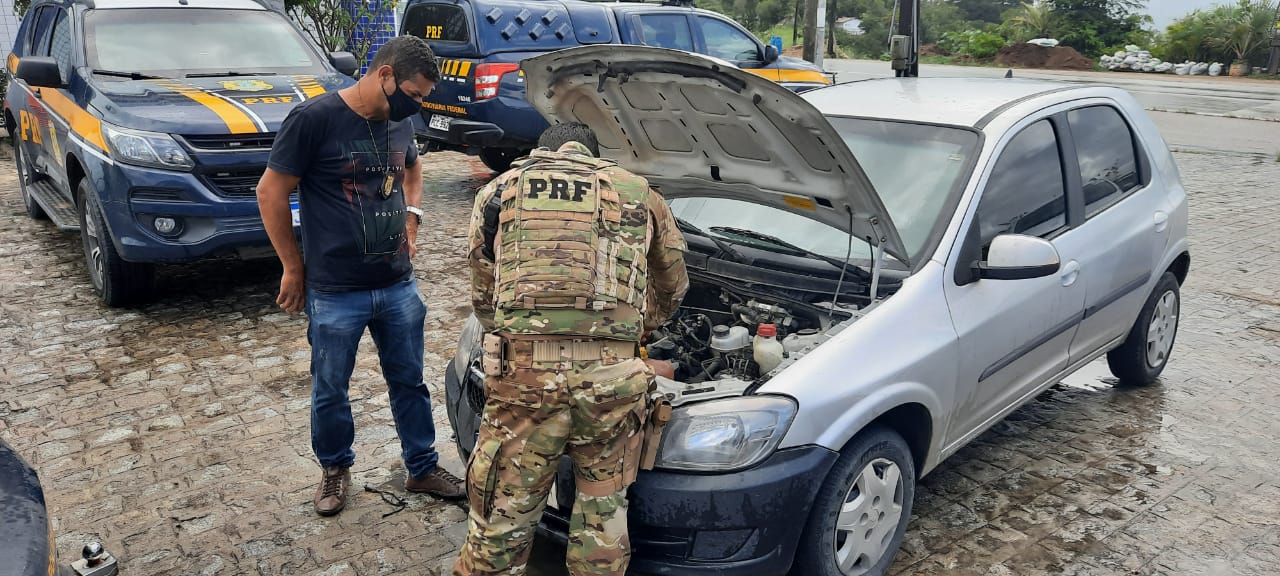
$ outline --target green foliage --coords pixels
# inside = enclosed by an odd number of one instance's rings
[[[1009,42],[1002,36],[992,32],[971,29],[961,32],[950,32],[944,35],[939,45],[953,54],[981,59],[994,57]]]
[[[1121,45],[1137,40],[1149,39],[1143,28],[1150,23],[1150,17],[1138,12],[1143,6],[1142,0],[1044,0],[1046,5],[1053,13],[1058,22],[1056,38],[1064,45],[1072,47],[1086,55],[1099,55],[1106,47]]]
[[[957,3],[947,0],[923,0],[921,6],[921,44],[936,44],[947,32],[959,32],[968,28],[968,23]]]
[[[1039,1],[1033,2],[1024,2],[1021,7],[1011,17],[1007,18],[1005,23],[1009,25],[1015,30],[1025,36],[1022,40],[1045,37],[1052,37],[1057,29],[1056,14],[1047,4]]]
[[[15,14],[17,14],[20,18],[24,16],[28,10],[30,5],[30,0],[14,0],[13,5]]]
[[[1277,3],[1267,0],[1241,0],[1234,4],[1220,4],[1205,10],[1196,10],[1169,25],[1152,52],[1166,60],[1177,62],[1188,60],[1229,62],[1233,60],[1245,61],[1255,65],[1265,64],[1268,35],[1277,11]]]
[[[328,51],[338,51],[347,50],[354,54],[358,62],[365,62],[372,47],[373,34],[365,34],[363,38],[353,40],[356,26],[361,19],[396,7],[398,0],[372,0],[349,3],[342,0],[285,0],[285,8],[288,13],[318,45]],[[348,8],[353,4],[357,9],[354,14]]]
[[[965,20],[992,23],[1001,23],[1003,19],[1003,14],[1010,9],[1016,8],[1021,4],[1020,0],[956,0],[955,2]]]

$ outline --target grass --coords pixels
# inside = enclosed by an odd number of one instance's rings
[[[779,36],[783,38],[783,43],[784,49],[794,46],[800,46],[803,42],[803,26],[797,35],[795,44],[791,42],[792,34],[792,25],[788,22],[776,24],[768,29],[757,33],[757,35],[762,42],[767,44],[771,36]]]

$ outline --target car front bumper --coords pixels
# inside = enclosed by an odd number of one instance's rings
[[[669,575],[750,574],[757,576],[782,575],[789,570],[814,498],[839,454],[817,445],[779,450],[760,464],[744,471],[722,474],[699,474],[659,470],[642,472],[629,492],[629,524],[633,555],[630,566],[641,573]],[[558,541],[565,542],[573,498],[561,497],[556,507],[548,506],[539,529]],[[557,495],[574,494],[571,463],[567,458],[561,460],[556,483]]]

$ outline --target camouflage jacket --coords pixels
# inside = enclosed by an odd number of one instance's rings
[[[649,212],[650,242],[646,257],[649,271],[643,329],[649,331],[661,325],[676,311],[688,288],[688,279],[683,256],[686,245],[668,206],[657,192],[650,188],[647,204]],[[481,189],[476,197],[470,222],[468,256],[471,270],[472,304],[478,319],[488,332],[495,329],[494,291],[495,282],[493,246],[502,207],[497,200],[507,186],[516,185],[526,164],[518,162],[514,168],[500,175]],[[626,340],[639,340],[640,334],[613,334],[606,328],[612,324],[614,319],[634,315],[635,311],[620,305],[617,309],[596,311],[576,311],[559,315],[559,320],[581,326],[574,332]],[[558,152],[563,153],[590,154],[586,148],[576,143],[567,143]],[[531,322],[525,333],[564,332]],[[622,171],[613,167],[608,170]]]

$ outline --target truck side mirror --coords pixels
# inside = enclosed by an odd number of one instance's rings
[[[348,76],[354,76],[359,69],[359,64],[354,54],[347,52],[332,52],[330,55],[330,61],[337,71]]]
[[[50,57],[29,56],[21,58],[14,75],[32,87],[39,87],[59,89],[64,87],[57,61]]]
[[[764,64],[767,65],[776,62],[780,56],[778,49],[773,44],[766,44],[764,48]]]

